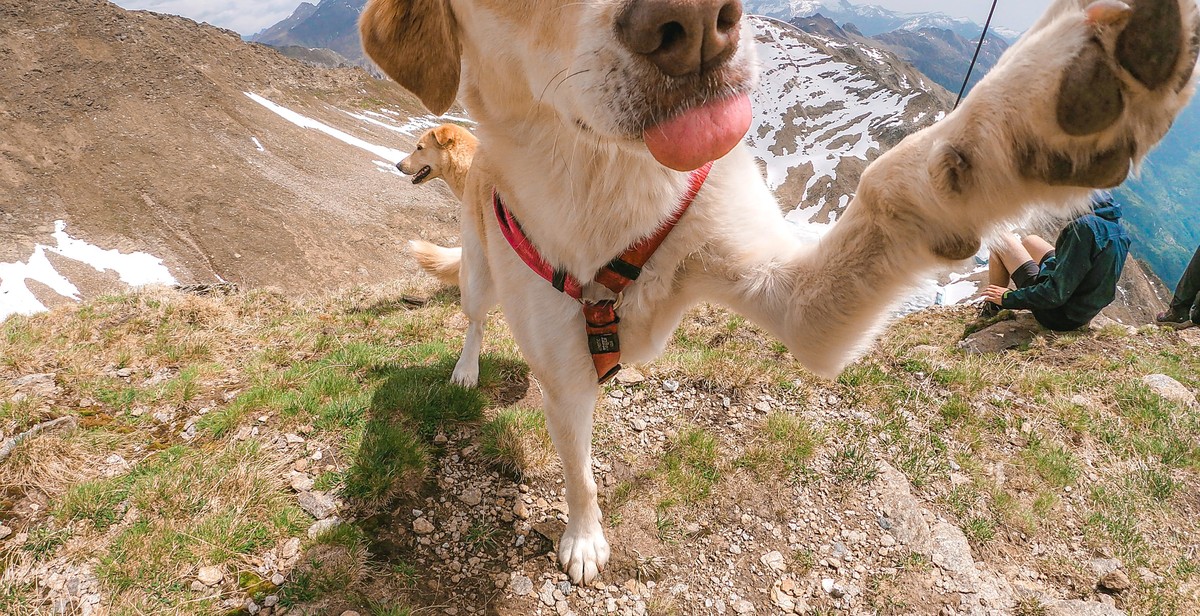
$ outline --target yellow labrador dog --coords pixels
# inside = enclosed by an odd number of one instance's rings
[[[1114,187],[1161,137],[1192,94],[1200,24],[1194,0],[1057,0],[952,114],[881,155],[865,172],[844,217],[817,245],[796,240],[741,140],[750,122],[748,95],[757,82],[754,46],[739,0],[371,0],[360,21],[364,48],[379,66],[439,114],[459,97],[477,123],[481,143],[467,180],[461,270],[464,308],[476,328],[496,299],[544,394],[547,425],[563,464],[570,520],[558,548],[559,561],[574,582],[592,581],[610,559],[590,463],[593,413],[599,384],[581,301],[558,290],[564,280],[582,281],[579,296],[591,304],[614,300],[607,286],[590,281],[628,248],[649,237],[677,213],[698,168],[715,161],[690,207],[619,299],[620,351],[627,361],[646,361],[660,353],[685,310],[699,301],[717,301],[746,316],[783,341],[800,362],[819,375],[834,376],[869,344],[905,288],[929,271],[974,254],[992,228],[1038,207],[1081,203],[1092,187]],[[469,328],[464,358],[479,351]],[[554,271],[550,283],[539,270],[539,263]],[[540,261],[518,252],[533,246]],[[471,382],[469,366],[455,378]]]
[[[414,152],[395,165],[402,173],[412,176],[413,185],[419,185],[436,178],[442,178],[459,200],[463,201],[467,177],[478,145],[478,139],[466,129],[456,124],[442,124],[425,132],[419,137]],[[421,240],[412,240],[409,247],[422,268],[439,278],[444,284],[459,285],[459,266],[461,250],[457,248],[443,248]],[[463,382],[467,385],[474,385],[474,382]]]

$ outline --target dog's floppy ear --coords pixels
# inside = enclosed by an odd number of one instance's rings
[[[359,25],[364,52],[386,73],[404,87],[415,94],[430,111],[439,115],[446,112],[455,100],[459,84],[461,65],[461,43],[457,35],[457,25],[447,0],[371,0],[363,11]]]
[[[440,149],[446,149],[454,144],[456,135],[452,126],[443,124],[436,127],[432,130],[432,134]]]

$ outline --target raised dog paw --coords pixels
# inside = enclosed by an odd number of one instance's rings
[[[599,524],[583,525],[575,525],[573,521],[568,526],[560,541],[558,552],[559,562],[574,584],[590,584],[608,562],[610,554],[609,545]]]
[[[1200,49],[1200,20],[1194,0],[1061,0],[1006,56],[963,105],[975,105],[979,114],[996,113],[999,104],[1007,106],[1004,130],[1012,136],[1015,146],[1013,163],[1023,178],[1053,186],[1112,187],[1123,181],[1131,169],[1162,137],[1192,95],[1197,54]]]

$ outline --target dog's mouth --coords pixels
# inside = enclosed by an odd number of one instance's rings
[[[432,170],[431,166],[427,165],[418,170],[413,176],[412,184],[419,184],[427,178],[431,174]]]

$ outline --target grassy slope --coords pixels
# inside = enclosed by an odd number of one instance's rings
[[[0,544],[0,614],[37,613],[37,589],[14,581],[25,567],[65,562],[89,564],[113,613],[218,613],[222,600],[278,594],[283,605],[341,605],[389,615],[438,602],[414,562],[380,556],[372,534],[381,517],[449,489],[430,477],[446,432],[462,432],[502,469],[522,471],[531,484],[550,459],[541,415],[530,411],[528,372],[498,318],[491,326],[480,391],[447,386],[463,323],[451,296],[440,295],[420,309],[396,300],[399,293],[355,290],[331,299],[294,302],[266,292],[212,299],[153,292],[116,296],[0,325],[0,431],[9,436],[51,417],[77,415],[80,428],[29,439],[0,470],[0,519],[29,535],[23,545]],[[751,492],[788,494],[791,486],[868,490],[881,457],[906,474],[920,497],[964,529],[979,560],[1012,562],[1041,572],[1078,597],[1093,592],[1083,562],[1102,555],[1120,558],[1131,572],[1143,566],[1156,576],[1122,598],[1133,613],[1196,613],[1200,574],[1196,537],[1200,529],[1200,411],[1163,400],[1140,384],[1142,376],[1159,371],[1200,389],[1200,351],[1172,332],[1150,328],[1132,334],[1122,327],[1039,339],[1028,349],[987,357],[965,355],[955,347],[966,311],[926,312],[896,323],[878,349],[830,384],[807,376],[779,347],[737,316],[704,306],[692,312],[644,385],[614,386],[635,400],[655,394],[660,379],[675,379],[749,407],[762,395],[798,402],[797,412],[776,409],[751,428],[755,438],[742,439],[719,424],[693,424],[680,412],[661,450],[622,441],[609,413],[598,414],[597,454],[634,470],[605,492],[607,521],[621,533],[643,509],[653,511],[651,533],[669,564],[691,518],[724,519],[715,499],[753,500]],[[339,494],[354,522],[310,541],[305,532],[313,520],[298,507],[284,477],[299,454],[319,489]],[[304,545],[282,589],[255,573],[265,558],[276,559],[292,536]],[[218,596],[191,588],[198,564],[218,566],[234,581]],[[13,397],[12,378],[51,372],[58,390]],[[464,532],[464,542],[488,549],[503,529],[483,519]],[[887,598],[885,575],[867,598],[882,613],[906,613]],[[821,404],[837,404],[851,411],[830,419],[817,416]],[[662,563],[638,559],[636,576],[657,575]],[[795,570],[812,570],[812,552],[791,554]],[[284,434],[304,435],[304,445],[285,445]],[[675,613],[668,602],[652,613]]]

